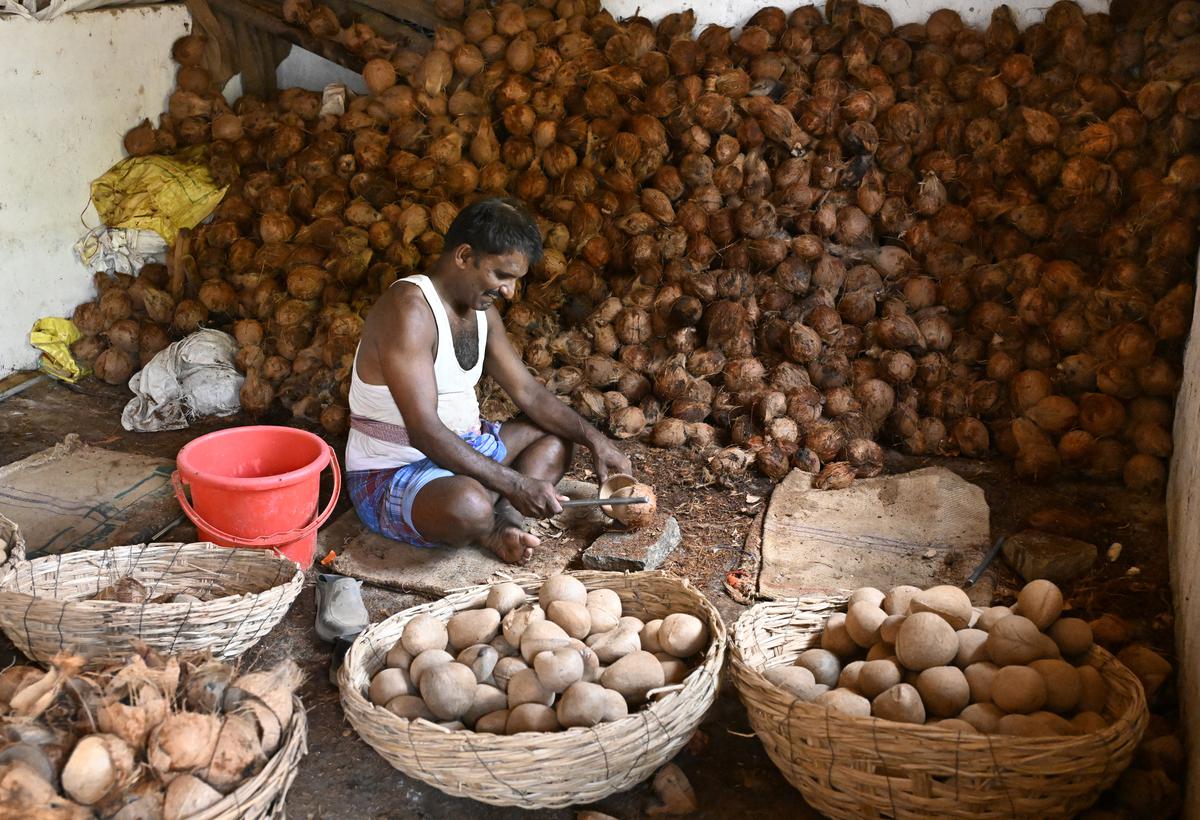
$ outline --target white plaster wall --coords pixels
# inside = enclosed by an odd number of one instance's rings
[[[287,57],[278,67],[275,75],[279,88],[298,87],[320,92],[327,84],[337,82],[345,85],[355,94],[362,94],[367,92],[362,76],[322,57],[295,46],[294,45]]]
[[[322,91],[329,83],[340,83],[356,94],[366,94],[367,90],[362,75],[306,50],[293,45],[286,58],[277,66],[276,79],[278,88],[302,88],[314,91]],[[230,79],[222,90],[223,95],[231,104],[242,95],[241,75],[237,74]]]
[[[616,17],[640,15],[652,20],[691,8],[695,11],[699,28],[711,23],[729,26],[740,26],[761,7],[774,4],[788,12],[802,5],[814,5],[824,8],[824,2],[754,2],[750,0],[702,0],[698,2],[683,0],[603,0],[603,5]],[[932,11],[942,8],[955,9],[968,25],[983,27],[988,24],[992,10],[1001,3],[990,0],[874,0],[869,4],[886,8],[896,25],[924,21]],[[1041,20],[1053,0],[1010,0],[1009,4],[1021,27]],[[1107,0],[1077,0],[1086,12],[1107,10],[1109,4]]]
[[[146,116],[154,120],[163,109],[175,80],[169,45],[188,30],[190,19],[182,3],[75,13],[41,23],[7,15],[0,16],[0,375],[35,366],[38,352],[27,344],[28,331],[37,317],[67,315],[93,292],[90,277],[72,255],[72,244],[99,220],[89,203],[89,183],[123,157],[123,133]]]

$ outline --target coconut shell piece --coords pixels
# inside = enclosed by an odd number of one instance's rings
[[[153,685],[146,684],[130,696],[131,704],[124,703],[119,700],[108,700],[102,703],[97,715],[97,722],[100,730],[119,737],[136,750],[140,750],[144,745],[151,730],[165,720],[168,712],[168,703]]]
[[[662,804],[648,809],[647,814],[651,816],[665,815],[670,816],[678,816],[691,814],[697,811],[699,806],[694,790],[683,771],[674,763],[669,763],[656,773],[653,783],[656,794],[662,800]]]
[[[173,779],[167,787],[164,801],[163,816],[166,820],[181,820],[194,815],[210,807],[221,800],[223,795],[200,779],[190,774],[183,774]]]
[[[85,736],[76,745],[62,772],[61,778],[64,791],[77,802],[87,805],[97,804],[118,789],[123,788],[133,774],[135,767],[134,749],[115,735],[98,733]]]
[[[246,779],[258,773],[267,761],[259,739],[258,728],[253,720],[236,713],[224,717],[211,761],[201,773],[205,781],[219,790],[231,790]]]
[[[147,746],[146,754],[149,764],[160,773],[176,771],[189,771],[208,764],[212,757],[221,727],[221,720],[217,716],[187,712],[180,712],[170,716],[151,732]]]
[[[39,775],[38,771],[22,761],[15,760],[0,765],[0,816],[30,818],[34,820],[86,820],[95,816],[92,812],[66,798],[59,796],[54,787]]]
[[[601,509],[608,516],[630,528],[644,527],[653,521],[657,508],[656,494],[651,486],[637,482],[632,476],[618,474],[609,477],[601,486],[599,493],[600,499],[615,498],[644,497],[648,499],[648,503],[624,505],[602,505]]]

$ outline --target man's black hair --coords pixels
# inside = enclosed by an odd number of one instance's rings
[[[482,255],[500,255],[515,251],[524,254],[532,267],[542,259],[543,249],[542,239],[537,225],[522,202],[514,197],[480,199],[462,210],[455,218],[445,236],[444,247],[449,250],[464,244],[470,246],[475,253]]]

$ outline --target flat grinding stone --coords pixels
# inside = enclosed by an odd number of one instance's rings
[[[582,555],[583,565],[589,569],[608,571],[639,571],[657,569],[683,539],[677,520],[664,512],[657,512],[651,525],[636,530],[607,532],[598,537]]]

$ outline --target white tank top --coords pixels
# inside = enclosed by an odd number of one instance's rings
[[[475,389],[482,373],[487,337],[487,317],[484,311],[477,311],[478,357],[472,369],[464,370],[458,362],[445,307],[432,282],[426,275],[417,274],[396,281],[414,284],[420,289],[435,317],[437,339],[434,372],[437,391],[437,414],[442,423],[459,436],[480,431],[480,411]],[[384,469],[402,466],[427,458],[423,452],[410,446],[386,442],[353,429],[349,433],[346,452],[346,470],[351,471]],[[387,386],[366,383],[358,376],[356,351],[349,397],[350,410],[353,415],[402,427],[405,422]]]

